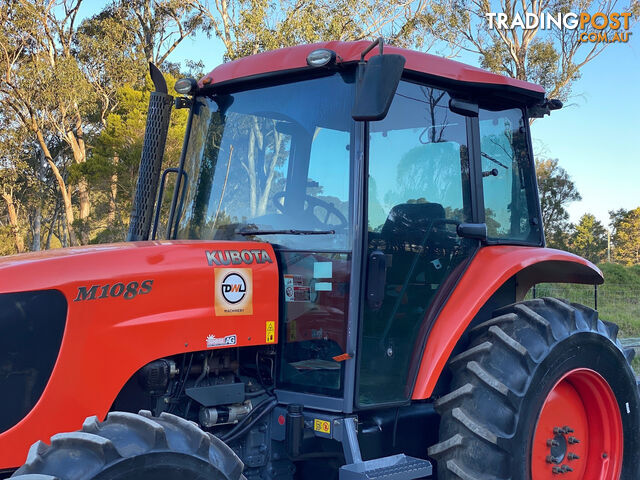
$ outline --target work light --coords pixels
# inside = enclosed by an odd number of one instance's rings
[[[309,53],[307,57],[307,64],[313,67],[317,67],[335,63],[336,59],[336,54],[334,51],[326,49],[318,49]]]
[[[176,82],[174,89],[177,93],[182,94],[190,94],[195,91],[197,87],[197,83],[195,79],[191,78],[182,78]]]

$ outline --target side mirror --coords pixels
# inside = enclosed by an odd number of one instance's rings
[[[369,256],[367,278],[367,289],[366,291],[367,303],[370,309],[375,311],[381,309],[384,298],[386,281],[386,255],[382,252],[377,250],[372,252]]]
[[[366,64],[361,61],[360,68],[365,72],[359,72],[355,102],[352,111],[352,118],[357,121],[373,121],[382,120],[387,114],[401,78],[405,62],[405,57],[395,54],[382,54],[372,57]]]

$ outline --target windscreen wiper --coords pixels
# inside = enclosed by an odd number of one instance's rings
[[[507,170],[509,169],[509,167],[492,156],[484,152],[481,152],[481,156],[482,156],[487,159],[500,166]]]
[[[277,235],[281,234],[286,235],[316,235],[335,234],[335,230],[306,230],[286,229],[281,230],[245,230],[236,232],[237,234],[245,236],[254,235]]]

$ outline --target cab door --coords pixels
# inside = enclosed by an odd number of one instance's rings
[[[412,380],[408,373],[418,331],[436,294],[450,275],[475,249],[477,242],[460,238],[456,233],[457,222],[473,222],[471,200],[472,196],[468,138],[469,119],[449,110],[449,94],[441,89],[401,81],[386,119],[368,124],[368,194],[366,204],[366,253],[369,259],[385,260],[383,300],[376,305],[365,303],[360,332],[359,364],[356,403],[358,407],[406,402],[409,398]]]

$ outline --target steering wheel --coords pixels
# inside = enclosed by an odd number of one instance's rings
[[[348,220],[333,204],[309,195],[305,195],[305,197],[303,213],[311,216],[320,222],[324,226],[337,230],[348,227]],[[285,214],[284,203],[285,192],[278,192],[272,196],[272,202],[276,209],[280,213]],[[340,222],[336,225],[327,223],[333,214]],[[314,212],[317,206],[327,212],[321,216],[316,215]]]

